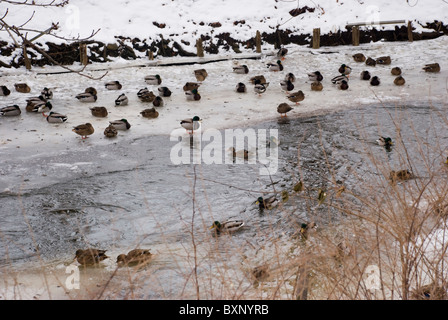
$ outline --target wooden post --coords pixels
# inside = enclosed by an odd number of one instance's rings
[[[359,46],[360,38],[359,26],[353,26],[352,29],[352,45],[355,46]]]
[[[84,43],[80,43],[79,47],[80,51],[80,61],[82,65],[87,65],[88,63],[87,49],[87,45]]]
[[[27,70],[31,70],[31,63],[29,58],[27,54],[26,45],[24,45],[23,48],[23,54],[25,66]]]
[[[259,31],[257,29],[256,34],[255,40],[256,44],[256,51],[257,53],[261,53],[261,35]]]
[[[204,57],[204,53],[202,39],[197,39],[196,43],[197,51],[197,56],[200,57]]]
[[[320,28],[314,28],[313,30],[312,47],[314,49],[316,49],[320,48]]]
[[[408,40],[411,42],[413,42],[412,24],[412,22],[410,21],[408,21]]]

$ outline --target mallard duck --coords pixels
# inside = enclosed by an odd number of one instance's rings
[[[80,264],[85,266],[97,264],[106,259],[109,258],[105,253],[108,250],[101,250],[89,248],[84,250],[80,249],[76,251],[74,260],[76,259]]]
[[[164,101],[162,97],[158,96],[157,95],[153,101],[153,105],[156,107],[163,107],[164,105]]]
[[[321,71],[314,71],[316,72],[311,72],[307,74],[310,81],[319,81],[319,82],[323,80],[323,75],[319,72]]]
[[[185,119],[180,122],[181,126],[191,133],[192,134],[194,130],[198,130],[200,127],[200,122],[202,121],[198,116],[194,116],[194,117],[189,119]]]
[[[158,90],[160,96],[163,97],[170,97],[172,93],[170,89],[169,88],[164,86],[165,87],[159,87]]]
[[[235,90],[237,91],[235,92],[243,93],[247,92],[247,89],[245,84],[241,82],[239,82],[236,86]]]
[[[160,85],[162,83],[162,79],[161,79],[160,75],[156,74],[157,75],[149,75],[144,77],[145,82],[150,85]]]
[[[37,112],[39,107],[47,102],[47,100],[42,96],[38,96],[40,97],[35,97],[27,99],[27,103],[26,110],[28,112]]]
[[[52,109],[52,104],[48,101],[42,104],[36,105],[38,107],[37,112],[43,113],[42,114],[43,116],[47,116],[45,114],[46,112],[50,112]]]
[[[110,81],[105,84],[105,88],[109,90],[120,90],[122,89],[122,85],[118,82],[120,81]]]
[[[126,130],[130,129],[131,125],[126,119],[121,119],[119,120],[109,121],[110,124],[114,126],[117,130]]]
[[[315,230],[316,228],[317,230],[317,225],[313,222],[312,222],[308,224],[306,223],[302,223],[301,226],[300,230],[300,234],[303,240],[308,240],[310,233],[310,232]]]
[[[236,157],[243,158],[246,160],[249,158],[249,154],[248,150],[244,149],[245,150],[235,151],[237,150],[233,147],[231,147],[230,150],[232,152],[232,156],[235,161],[235,159]]]
[[[380,138],[375,141],[381,146],[387,147],[388,148],[392,146],[393,144],[392,139],[390,137],[386,137],[380,136]]]
[[[108,125],[110,126],[106,127],[103,133],[104,133],[105,137],[110,138],[116,137],[118,134],[118,130],[112,125]]]
[[[254,89],[255,93],[257,93],[260,97],[261,95],[261,94],[265,93],[267,89],[267,88],[269,85],[269,83],[260,84],[262,83],[258,84],[255,84]]]
[[[398,86],[400,86],[404,85],[406,81],[405,80],[402,76],[399,76],[394,79],[394,84]]]
[[[393,181],[394,182],[399,181],[403,181],[408,180],[413,178],[413,175],[409,170],[405,169],[404,170],[394,171],[392,170],[389,175],[389,179]]]
[[[265,84],[267,83],[265,77],[262,75],[258,75],[250,78],[250,82],[255,85],[260,84]]]
[[[380,80],[378,76],[373,76],[370,81],[370,84],[373,86],[379,86],[380,84]]]
[[[274,148],[278,147],[280,144],[280,142],[278,138],[274,136],[271,136],[267,139],[266,146],[269,148],[273,147]]]
[[[87,87],[84,92],[87,93],[89,93],[96,96],[97,94],[97,90],[93,87]]]
[[[210,229],[215,229],[216,233],[227,232],[234,232],[239,230],[246,224],[241,220],[231,219],[221,223],[218,221],[214,221]]]
[[[117,256],[117,261],[116,261],[119,266],[134,266],[139,265],[141,266],[147,263],[152,259],[152,255],[149,250],[145,249],[134,249],[130,251],[129,250],[128,254],[121,254]]]
[[[390,56],[383,56],[376,59],[376,64],[389,65],[391,64],[391,60]]]
[[[81,102],[95,102],[97,99],[97,95],[93,94],[89,92],[83,92],[85,93],[81,93],[77,95],[76,94],[76,98]]]
[[[52,90],[46,87],[41,91],[41,94],[44,98],[48,100],[53,98],[53,94]]]
[[[287,95],[288,100],[295,103],[297,105],[302,101],[305,99],[305,95],[304,95],[303,91],[300,90],[294,93],[290,93],[292,94]]]
[[[17,105],[14,105],[10,106],[4,107],[0,109],[0,115],[5,116],[17,116],[21,114],[21,110],[19,106]]]
[[[374,58],[369,57],[368,59],[367,57],[366,64],[366,65],[371,66],[376,66],[376,60],[372,59]]]
[[[369,71],[362,71],[360,75],[360,79],[363,80],[370,80],[371,76]]]
[[[294,84],[289,80],[284,80],[280,82],[281,89],[287,93],[290,91],[292,91],[294,88]]]
[[[288,73],[287,73],[284,80],[286,81],[295,82],[296,78],[294,74],[290,72]]]
[[[258,203],[259,209],[267,209],[269,210],[275,207],[279,204],[279,200],[277,199],[275,195],[265,199],[263,197],[259,197],[256,202],[257,205]]]
[[[32,90],[31,89],[26,83],[17,83],[15,84],[14,85],[14,86],[17,92],[24,93],[28,93]]]
[[[108,114],[108,112],[106,108],[102,106],[97,106],[95,107],[91,107],[90,109],[93,116],[100,117],[106,117]]]
[[[6,86],[2,85],[1,87],[0,85],[0,96],[8,96],[11,92]]]
[[[115,101],[115,106],[124,106],[128,105],[128,97],[123,93],[124,94],[120,94],[119,96]]]
[[[197,81],[202,82],[207,78],[208,74],[206,70],[204,69],[197,69],[199,70],[194,70],[194,74],[196,78]]]
[[[315,81],[311,83],[311,90],[314,91],[321,91],[323,90],[323,86],[321,82],[317,81]]]
[[[261,265],[263,266],[258,266],[252,269],[252,275],[256,280],[260,281],[264,280],[268,278],[270,274],[269,271],[269,266],[267,265]]]
[[[67,116],[59,113],[54,112],[50,112],[48,116],[46,116],[46,118],[47,122],[52,123],[62,123],[66,121],[67,121]]]
[[[343,80],[337,83],[337,87],[341,90],[347,90],[349,87],[348,82],[345,80]]]
[[[153,92],[154,91],[150,91],[146,88],[142,88],[144,89],[140,89],[137,93],[137,95],[140,101],[145,102],[153,102],[156,96],[155,95]]]
[[[286,113],[294,109],[288,104],[286,103],[280,103],[277,108],[277,112],[281,114],[281,117],[285,117],[287,116]]]
[[[360,53],[357,53],[352,56],[353,57],[355,62],[365,62],[366,60],[366,56],[365,58],[364,54]]]
[[[428,284],[421,287],[413,292],[413,297],[417,300],[446,300],[447,296],[447,290],[445,286],[441,286],[436,283],[432,283]]]
[[[190,91],[185,91],[186,99],[189,101],[199,101],[201,99],[201,95],[199,93],[197,89],[194,89]]]
[[[153,119],[158,117],[159,116],[159,112],[153,107],[154,108],[149,108],[144,110],[140,112],[141,115],[146,118],[150,118]]]
[[[267,63],[267,66],[270,71],[274,71],[275,72],[284,70],[282,69],[284,68],[282,63],[281,60],[277,60],[275,63],[269,62],[271,63]]]
[[[201,85],[200,83],[192,82],[187,82],[183,87],[183,91],[191,91],[195,89],[197,90],[200,86]]]
[[[285,57],[288,52],[288,49],[286,48],[280,48],[277,52],[277,58],[281,60],[285,60]]]
[[[234,66],[233,68],[233,72],[237,73],[238,74],[245,74],[249,73],[249,67],[248,69],[247,65],[237,65],[239,66]]]
[[[337,76],[331,79],[331,81],[333,84],[337,84],[342,81],[344,81],[348,82],[348,77],[345,75],[340,75],[338,76]]]
[[[397,76],[398,76],[402,74],[401,68],[397,67],[395,67],[391,69],[391,74]]]
[[[439,64],[437,63],[433,63],[429,64],[426,64],[422,69],[426,72],[434,73],[439,72],[440,72],[441,69]]]
[[[352,71],[351,67],[348,66],[344,64],[342,64],[338,70],[341,74],[348,76],[351,72]]]
[[[81,136],[83,140],[89,137],[86,136],[93,134],[94,132],[94,128],[90,123],[86,123],[77,126],[72,129],[72,131]]]

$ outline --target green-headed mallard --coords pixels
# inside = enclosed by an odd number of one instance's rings
[[[117,130],[126,130],[130,129],[131,125],[126,119],[121,119],[119,120],[109,121],[110,124],[114,126]]]
[[[106,137],[108,138],[112,138],[117,136],[118,135],[118,131],[113,125],[109,125],[109,126],[105,128],[104,132],[103,132]]]
[[[164,87],[159,87],[158,90],[160,96],[163,97],[170,97],[172,93],[170,89],[168,87],[162,86]]]
[[[244,221],[240,220],[232,219],[230,219],[224,222],[214,221],[210,229],[215,229],[216,233],[227,232],[234,232],[241,229],[245,224]]]
[[[298,91],[287,95],[288,100],[295,103],[297,105],[302,101],[305,99],[305,95],[304,95],[303,91],[300,90]]]
[[[269,136],[271,137],[267,138],[266,147],[271,148],[271,147],[274,148],[278,147],[280,145],[280,141],[277,137],[273,136]]]
[[[363,80],[369,80],[371,79],[371,75],[369,71],[365,70],[366,71],[362,71],[360,75],[360,79]]]
[[[308,240],[311,231],[313,231],[317,229],[317,225],[313,222],[309,222],[311,223],[302,223],[301,226],[300,230],[300,234],[303,240]]]
[[[366,60],[366,56],[365,58],[364,54],[360,53],[357,53],[352,56],[353,57],[355,62],[365,62]]]
[[[181,126],[191,133],[192,134],[194,130],[198,130],[200,128],[200,124],[201,120],[198,116],[194,116],[194,117],[189,119],[185,119],[180,122]]]
[[[89,92],[83,92],[85,93],[81,93],[77,95],[76,94],[76,98],[81,102],[95,102],[97,99],[97,95],[94,94]]]
[[[272,196],[265,199],[262,197],[258,197],[256,204],[258,204],[260,210],[261,209],[268,209],[268,210],[272,209],[278,205],[279,203],[279,201],[275,195]]]
[[[348,80],[349,80],[347,76],[342,74],[342,75],[337,76],[331,79],[331,81],[333,84],[337,84],[341,82],[341,81],[345,81],[348,82]]]
[[[294,74],[290,72],[286,74],[284,80],[286,81],[295,82],[296,80],[296,78]]]
[[[233,67],[233,72],[237,73],[238,74],[245,74],[249,73],[249,67],[248,69],[247,65],[238,65]]]
[[[75,254],[75,259],[82,265],[87,266],[91,265],[95,265],[108,258],[110,258],[104,253],[108,250],[101,250],[90,248],[89,249],[81,250],[83,249],[78,249]]]
[[[285,56],[287,55],[288,51],[288,49],[286,48],[281,48],[277,51],[277,55],[276,53],[277,58],[281,60],[285,60]]]
[[[38,108],[36,112],[42,113],[43,116],[47,116],[45,114],[46,112],[50,112],[52,109],[52,104],[48,101],[43,104],[38,105],[37,104]]]
[[[77,126],[72,129],[72,131],[81,136],[83,140],[87,138],[87,136],[93,134],[94,132],[94,128],[90,123],[86,123]]]
[[[399,76],[394,79],[394,84],[398,86],[400,86],[404,85],[406,81],[405,80],[402,76]]]
[[[204,69],[197,69],[199,70],[194,70],[194,74],[196,78],[197,81],[202,82],[207,78],[208,74],[206,70]]]
[[[122,95],[121,93],[115,101],[115,106],[124,106],[128,105],[128,103],[129,101],[127,96],[123,93]]]
[[[17,116],[21,114],[21,110],[19,106],[17,105],[14,105],[10,106],[4,107],[0,109],[0,115],[5,116]]]
[[[250,82],[255,85],[260,84],[266,84],[267,82],[264,76],[262,75],[258,75],[250,78]]]
[[[125,254],[121,254],[117,256],[117,261],[118,266],[142,266],[146,264],[152,259],[152,255],[149,250],[145,249],[134,249]]]
[[[189,101],[199,101],[201,99],[201,95],[199,93],[197,89],[194,89],[190,91],[185,91],[186,99]]]
[[[137,97],[138,97],[140,101],[145,102],[153,102],[156,96],[155,95],[153,92],[154,91],[150,91],[146,88],[142,88],[144,89],[140,89],[137,93]]]
[[[401,68],[397,67],[395,67],[391,69],[391,74],[397,76],[398,76],[402,74]]]
[[[8,96],[11,92],[6,86],[2,85],[1,87],[0,85],[0,96]]]
[[[315,81],[311,83],[311,90],[314,91],[321,91],[323,90],[323,86],[321,82],[319,81]]]
[[[17,92],[24,93],[28,93],[32,90],[31,89],[26,83],[17,83],[15,84],[14,85],[14,86]]]
[[[381,146],[385,146],[383,147],[390,148],[393,144],[392,139],[390,137],[386,137],[380,136],[380,138],[375,141]]]
[[[339,72],[340,73],[347,76],[351,73],[352,70],[351,67],[348,66],[344,64],[342,64],[339,68],[338,70]]]
[[[261,83],[259,84],[255,84],[254,89],[255,93],[257,93],[260,97],[261,95],[261,94],[265,93],[269,85],[269,83],[265,83],[261,84]]]
[[[270,71],[275,71],[273,72],[282,71],[284,69],[283,65],[281,61],[282,60],[277,60],[275,63],[271,62],[267,63],[267,66]]]
[[[376,60],[370,57],[368,57],[365,63],[367,64],[365,65],[372,66],[376,66]]]
[[[41,94],[44,98],[48,100],[53,98],[53,94],[52,90],[46,87],[44,87],[44,88],[41,92]]]
[[[192,82],[187,82],[183,87],[183,91],[191,91],[195,89],[197,90],[200,86],[201,85],[200,83]]]
[[[154,108],[149,108],[144,110],[140,112],[141,115],[146,118],[150,118],[153,119],[158,117],[159,116],[159,112],[153,107]]]
[[[246,85],[244,83],[240,82],[236,85],[235,89],[236,91],[237,92],[242,93],[246,93],[247,91]]]
[[[122,88],[122,86],[119,81],[110,81],[105,84],[105,88],[109,90],[121,90]]]
[[[389,175],[389,179],[393,182],[399,181],[403,181],[408,180],[413,178],[413,175],[409,170],[405,169],[404,170],[394,171],[392,170]]]
[[[157,75],[149,75],[144,77],[145,82],[150,85],[160,85],[162,83],[162,79],[161,79],[160,75],[156,74]]]
[[[376,64],[389,65],[391,64],[391,57],[389,56],[383,56],[376,59]]]
[[[437,63],[433,63],[429,64],[426,64],[422,69],[426,72],[434,73],[439,72],[440,72],[441,69],[439,64]]]
[[[373,76],[370,81],[370,84],[373,86],[379,86],[380,84],[380,80],[378,76]]]
[[[286,103],[280,103],[277,108],[277,112],[281,114],[281,117],[286,117],[287,112],[289,112],[294,109],[288,104]]]
[[[314,71],[316,72],[311,72],[307,74],[310,81],[319,81],[319,82],[323,80],[323,76],[320,71]]]
[[[108,113],[107,109],[103,106],[97,106],[95,107],[91,107],[90,109],[93,116],[98,117],[107,117]]]
[[[164,105],[164,101],[162,97],[158,96],[157,95],[153,101],[153,105],[156,107],[163,107]]]
[[[337,87],[341,90],[347,90],[349,88],[348,81],[344,80],[343,80],[339,82],[337,82]]]
[[[52,123],[62,123],[66,121],[67,121],[67,116],[59,113],[54,112],[50,112],[46,118],[47,122]]]
[[[294,88],[294,84],[289,80],[284,80],[280,82],[281,89],[287,93],[290,91],[292,91]]]

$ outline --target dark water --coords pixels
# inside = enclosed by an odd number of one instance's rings
[[[76,249],[91,246],[119,251],[139,244],[143,247],[189,242],[191,237],[189,232],[194,212],[194,232],[202,232],[214,221],[235,217],[245,220],[249,228],[236,237],[236,241],[257,240],[257,231],[276,226],[287,234],[295,232],[297,223],[316,219],[323,228],[328,221],[336,221],[342,217],[323,206],[317,206],[317,201],[305,201],[292,197],[285,205],[285,210],[270,214],[260,212],[254,202],[263,192],[290,190],[301,179],[306,183],[310,198],[317,197],[317,190],[321,188],[327,190],[342,183],[350,187],[382,176],[366,153],[371,152],[382,165],[395,169],[401,168],[406,161],[401,156],[398,131],[410,156],[412,169],[424,177],[426,168],[423,158],[431,159],[433,167],[445,161],[448,136],[445,115],[447,106],[388,106],[370,105],[363,108],[296,119],[289,119],[289,123],[269,122],[257,125],[253,129],[278,129],[280,143],[278,171],[274,176],[260,176],[260,164],[175,165],[170,162],[170,151],[174,144],[167,136],[151,136],[124,143],[117,143],[74,151],[67,150],[54,157],[38,156],[28,160],[23,159],[11,166],[7,159],[2,159],[3,167],[10,165],[1,178],[6,180],[19,172],[28,172],[23,178],[23,186],[19,192],[0,194],[0,265],[18,268],[25,263],[38,261],[38,257],[47,262],[71,259]],[[396,144],[389,153],[375,142],[379,135],[390,136]]]

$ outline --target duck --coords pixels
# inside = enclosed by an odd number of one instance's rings
[[[105,88],[109,90],[121,90],[122,88],[122,86],[119,81],[110,81],[105,84]]]
[[[413,175],[409,170],[405,169],[404,170],[394,171],[390,171],[389,178],[392,182],[409,180],[413,178]]]
[[[327,194],[324,189],[319,189],[318,194],[318,201],[319,205],[321,204],[325,201]]]
[[[348,80],[349,80],[347,76],[342,74],[342,75],[337,76],[331,79],[331,81],[333,84],[337,84],[342,81],[344,81],[348,82]]]
[[[365,58],[364,54],[360,53],[357,53],[352,56],[353,57],[355,62],[365,62],[366,60],[366,56]]]
[[[247,92],[247,89],[245,84],[241,82],[239,82],[236,86],[235,88],[236,92],[243,93]]]
[[[239,74],[248,74],[249,72],[249,67],[248,69],[247,65],[236,65],[238,66],[233,66],[233,72]]]
[[[390,148],[393,144],[392,139],[389,137],[385,137],[381,136],[375,141],[381,146],[385,146],[383,147]]]
[[[337,87],[341,90],[347,90],[349,87],[348,82],[345,80],[343,80],[337,83]]]
[[[0,109],[0,115],[5,116],[17,116],[21,114],[21,110],[19,106],[17,105],[14,105],[10,106],[4,107]]]
[[[162,83],[162,79],[161,79],[160,75],[156,74],[157,75],[149,75],[144,77],[145,82],[150,85],[160,85]]]
[[[370,84],[373,86],[379,86],[380,84],[380,80],[378,76],[373,76],[370,81]]]
[[[348,66],[344,64],[342,64],[338,70],[342,75],[344,75],[348,76],[351,72],[352,71],[351,67]]]
[[[120,94],[118,98],[115,101],[115,106],[124,106],[128,105],[128,97],[123,93],[124,94]]]
[[[42,104],[36,105],[38,108],[36,112],[38,112],[42,113],[43,116],[47,116],[45,114],[46,112],[50,112],[52,108],[52,104],[48,101]]]
[[[397,76],[401,75],[402,73],[401,68],[399,67],[395,67],[391,69],[391,74]]]
[[[290,91],[292,91],[294,88],[294,84],[289,80],[284,80],[280,82],[281,89],[287,93]]]
[[[74,260],[77,260],[77,262],[84,266],[86,266],[95,265],[108,258],[110,258],[104,253],[108,250],[102,250],[90,248],[84,250],[83,249],[79,249],[76,251]]]
[[[119,120],[109,121],[110,124],[114,126],[117,130],[126,130],[130,129],[131,125],[126,119],[121,119]]]
[[[402,76],[399,76],[394,79],[394,84],[398,86],[400,86],[404,85],[406,81],[405,80]]]
[[[261,209],[266,209],[270,210],[277,206],[279,204],[279,200],[277,199],[275,195],[274,195],[270,197],[266,199],[265,199],[262,197],[258,197],[256,204],[258,204],[260,210]]]
[[[310,81],[319,81],[319,82],[323,80],[323,76],[320,71],[314,71],[316,72],[311,72],[307,74]]]
[[[105,137],[110,138],[116,137],[118,134],[118,130],[112,125],[108,125],[110,126],[106,127],[103,133],[104,133]]]
[[[138,97],[140,101],[145,102],[153,102],[156,96],[155,95],[153,92],[154,91],[150,91],[146,88],[142,88],[144,89],[140,89],[137,93],[137,97]]]
[[[103,106],[95,106],[90,108],[92,115],[96,117],[107,117],[108,113],[107,109]]]
[[[251,272],[253,277],[258,281],[261,281],[266,279],[270,276],[269,267],[268,265],[263,265],[253,268]]]
[[[245,150],[235,151],[237,150],[233,147],[231,147],[230,150],[232,152],[232,156],[235,161],[235,159],[236,157],[243,158],[246,160],[248,160],[249,156],[249,154],[248,150],[244,149]]]
[[[89,137],[86,137],[94,133],[94,128],[91,123],[86,123],[84,124],[83,124],[73,127],[72,131],[81,136],[83,140],[87,138]]]
[[[152,255],[150,251],[147,249],[134,249],[125,254],[121,254],[117,256],[117,260],[116,261],[119,267],[120,266],[134,266],[139,265],[141,266],[147,263],[152,259]]]
[[[292,94],[287,95],[288,100],[295,103],[297,105],[302,101],[305,99],[305,95],[304,95],[303,91],[300,90],[294,93],[290,93]]]
[[[200,83],[192,82],[187,82],[183,87],[183,91],[191,91],[195,89],[197,90],[200,86],[201,85]]]
[[[275,148],[279,146],[280,144],[280,142],[278,138],[274,136],[270,136],[267,140],[266,145],[267,148],[271,148],[271,147]]]
[[[194,70],[194,74],[196,78],[197,81],[202,82],[207,78],[208,74],[206,70],[204,69],[196,69],[198,70]]]
[[[362,71],[360,75],[360,79],[363,80],[369,80],[371,79],[371,75],[369,71],[365,70],[366,71]]]
[[[302,223],[300,229],[300,235],[303,240],[308,240],[310,233],[310,232],[315,230],[316,228],[317,230],[317,225],[313,222],[309,223]]]
[[[422,69],[426,72],[434,73],[439,72],[440,72],[441,69],[439,64],[437,63],[433,63],[429,64],[426,64]]]
[[[281,114],[281,117],[285,117],[287,116],[287,112],[289,112],[294,109],[288,104],[286,103],[280,103],[277,108],[277,112]]]
[[[285,56],[287,55],[288,51],[288,49],[286,48],[281,48],[277,51],[277,55],[276,53],[277,58],[281,60],[285,60]]]
[[[262,75],[258,75],[250,78],[250,82],[255,85],[260,84],[266,84],[267,82],[264,76]]]
[[[321,82],[319,81],[315,81],[311,83],[311,90],[314,91],[321,91],[323,90],[323,86]]]
[[[40,97],[35,97],[27,99],[27,103],[26,110],[28,112],[37,112],[39,107],[43,104],[44,104],[48,101],[42,96],[38,96]]]
[[[11,92],[6,86],[2,85],[1,87],[0,85],[0,96],[8,96]]]
[[[366,65],[371,66],[376,66],[376,60],[370,57],[369,56],[366,60]]]
[[[194,116],[194,117],[189,119],[185,119],[180,122],[181,126],[187,130],[191,134],[192,134],[194,130],[198,130],[200,127],[200,122],[202,121],[199,116]]]
[[[146,118],[150,118],[153,119],[158,117],[159,116],[159,112],[153,107],[154,108],[149,108],[144,110],[140,112],[141,115]]]
[[[67,121],[67,116],[59,113],[54,112],[50,112],[46,118],[47,122],[52,123],[62,123]]]
[[[224,222],[214,221],[210,229],[214,229],[217,233],[226,232],[234,232],[240,230],[245,224],[244,220],[230,219]]]
[[[76,94],[76,98],[81,102],[95,102],[97,99],[97,95],[89,92],[83,92],[85,93],[81,93],[77,95]]]
[[[290,72],[285,75],[285,79],[284,80],[286,81],[295,82],[296,78],[294,74]]]
[[[28,93],[32,90],[31,89],[26,83],[17,83],[15,84],[14,85],[15,89],[17,92],[24,93]]]
[[[43,87],[45,88],[41,91],[41,94],[45,99],[49,100],[53,98],[53,94],[52,90],[46,87]]]
[[[164,87],[159,87],[158,90],[160,96],[163,97],[170,97],[172,93],[170,89],[168,87],[162,86]]]
[[[84,92],[87,93],[89,93],[93,95],[97,95],[97,90],[93,87],[87,87]]]
[[[199,93],[197,89],[194,89],[190,91],[185,91],[186,99],[189,101],[199,101],[201,99],[201,95]]]
[[[255,93],[257,93],[260,97],[261,95],[261,94],[265,93],[269,85],[269,83],[260,84],[262,83],[258,84],[255,84],[254,89]]]
[[[271,71],[277,72],[278,71],[282,71],[284,68],[282,63],[281,60],[278,60],[274,63],[271,62],[267,64],[268,69]]]
[[[376,59],[376,64],[386,65],[390,65],[391,63],[391,57],[389,56],[383,56]]]
[[[153,105],[156,107],[163,107],[164,105],[164,101],[162,97],[158,96],[157,95],[153,101]]]

